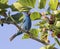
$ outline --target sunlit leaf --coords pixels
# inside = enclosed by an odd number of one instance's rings
[[[22,38],[23,39],[28,39],[30,36],[28,34],[24,34]]]
[[[55,43],[51,45],[47,45],[40,48],[41,49],[54,49]]]
[[[39,49],[46,49],[46,47],[42,47]]]
[[[49,23],[45,23],[45,27],[49,29]]]
[[[49,5],[51,10],[56,10],[58,5],[58,0],[50,0]]]
[[[53,14],[57,15],[59,12],[59,10],[55,10],[54,12],[53,10]]]
[[[37,20],[41,18],[41,17],[40,13],[36,12],[33,12],[30,16],[31,20]]]
[[[47,45],[47,47],[46,45],[47,49],[54,49],[55,43],[51,45]]]
[[[20,12],[20,8],[23,6],[18,2],[14,2],[16,3],[13,3],[13,5],[11,5],[12,10],[19,10]]]
[[[60,28],[60,21],[57,21],[56,23],[56,27],[59,28]]]
[[[33,36],[36,37],[38,36],[39,30],[37,29],[31,29],[30,31]]]
[[[40,0],[39,5],[40,10],[41,9],[45,7],[46,3],[46,0]]]
[[[9,0],[0,0],[1,3],[6,4],[8,1]]]
[[[11,9],[14,11],[20,11],[20,12],[24,11],[28,11],[32,8],[24,6],[20,3],[19,2],[15,2],[15,4],[14,2],[12,6],[11,4]]]
[[[19,0],[20,4],[22,4],[24,6],[30,7],[34,8],[36,1],[37,0]]]
[[[35,24],[35,26],[40,26],[40,28],[45,27],[47,27],[50,25],[47,23],[43,20],[43,21],[38,22],[40,23]],[[47,24],[48,26],[44,25]]]

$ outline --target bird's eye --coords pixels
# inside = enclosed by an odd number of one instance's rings
[[[30,16],[30,14],[27,15]]]

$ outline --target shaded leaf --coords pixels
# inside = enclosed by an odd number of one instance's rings
[[[60,46],[60,42],[56,36],[55,38],[54,38],[58,45]]]
[[[60,12],[56,15],[54,16],[56,16],[56,20],[59,21],[60,21]]]
[[[2,21],[0,19],[0,24],[2,24]]]
[[[36,12],[33,12],[30,16],[31,20],[37,20],[41,18],[41,17],[40,13]]]
[[[0,9],[5,9],[10,7],[10,6],[6,4],[0,3]]]
[[[2,14],[4,13],[8,10],[2,10],[1,8],[0,15],[4,15]]]
[[[23,17],[23,14],[22,13],[17,13],[17,14],[11,15],[13,19],[18,23],[20,23],[22,21],[23,18],[20,17]],[[7,21],[11,21],[11,19],[9,18],[7,19]],[[21,18],[21,19],[20,19]]]
[[[44,8],[46,4],[46,0],[40,0],[39,7],[40,9]]]
[[[23,15],[22,13],[18,13],[14,15],[12,15],[12,16],[17,23],[20,23],[21,22],[23,18],[22,19]]]
[[[50,11],[50,7],[48,7],[46,14],[46,15],[51,14]]]

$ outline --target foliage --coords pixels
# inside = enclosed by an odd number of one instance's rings
[[[49,4],[50,6],[51,11],[52,10],[56,10],[57,9],[58,1],[59,0],[50,0]]]
[[[40,10],[41,9],[45,7],[46,3],[46,0],[40,0],[39,5]]]
[[[8,0],[0,0],[0,15],[3,16],[4,18],[0,18],[0,23],[2,25],[3,23],[6,23],[6,24],[11,24],[12,21],[12,24],[14,24],[19,30],[22,30],[23,32],[25,32],[24,36],[22,37],[22,39],[28,39],[28,38],[31,38],[35,40],[42,42],[41,41],[44,41],[45,43],[49,43],[50,41],[49,41],[48,36],[50,36],[48,35],[48,31],[51,31],[52,33],[51,33],[52,38],[54,38],[55,41],[56,41],[56,43],[60,46],[60,41],[59,40],[60,39],[60,10],[58,10],[58,8],[60,6],[60,2],[58,0],[50,0],[48,4],[49,6],[47,10],[45,13],[44,12],[40,13],[40,12],[30,12],[31,9],[35,8],[36,0],[18,0],[14,3],[11,5],[8,4]],[[39,29],[34,29],[33,27],[32,29],[29,30],[30,33],[27,33],[25,31],[20,28],[20,26],[16,24],[21,24],[23,20],[24,17],[23,17],[24,15],[23,15],[23,12],[27,12],[28,14],[30,14],[31,21],[35,21],[35,20],[41,20],[41,21],[39,21],[40,22],[35,24],[35,26],[39,26]],[[38,9],[42,10],[41,9],[45,9],[46,3],[47,3],[47,0],[39,0],[39,3],[38,4],[40,4],[38,5]],[[8,14],[6,12],[9,12],[6,9],[10,8],[12,11],[17,11],[18,13],[15,14],[13,15],[9,15],[9,13]],[[53,49],[53,48],[48,48],[51,47],[51,45],[48,45],[39,49],[46,49],[47,48],[47,49]],[[44,40],[41,40],[41,39],[44,39]],[[40,33],[40,36],[39,33]],[[49,15],[51,15],[49,16]],[[32,34],[30,35],[30,34]],[[52,12],[51,11],[52,11]],[[32,36],[31,36],[32,35]],[[39,37],[38,36],[39,36]],[[37,38],[37,39],[36,39]],[[40,41],[41,40],[41,41]]]
[[[31,20],[35,20],[40,19],[41,16],[40,13],[36,12],[33,12],[30,16]]]
[[[54,49],[55,42],[54,44],[45,46],[40,48],[41,49]]]

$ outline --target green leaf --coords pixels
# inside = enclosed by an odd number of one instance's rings
[[[36,12],[33,12],[30,16],[31,20],[37,20],[41,18],[41,17],[40,13]]]
[[[40,0],[39,7],[40,9],[44,8],[46,4],[46,0]]]
[[[47,47],[46,45],[47,49],[54,49],[55,43],[51,45],[47,45]]]
[[[7,3],[9,1],[7,0],[0,0],[0,9],[5,9],[9,7]]]
[[[49,26],[44,25],[47,23],[44,21],[45,20],[41,21],[38,23],[34,25],[36,26],[40,26],[40,28],[47,27]],[[48,22],[47,25],[49,25]]]
[[[51,10],[56,10],[58,5],[58,0],[50,0],[49,5]]]
[[[0,24],[2,24],[2,21],[0,19]]]
[[[0,3],[0,9],[5,9],[10,7],[10,6],[6,4]]]
[[[22,38],[23,39],[27,39],[31,37],[27,34],[24,34]]]
[[[54,38],[58,45],[60,46],[60,42],[56,36],[55,38]]]
[[[60,21],[57,21],[56,23],[56,27],[59,28],[60,28]]]
[[[49,23],[45,23],[45,26],[48,30],[49,28]]]
[[[19,2],[15,2],[12,6],[11,4],[11,9],[14,11],[20,11],[20,12],[24,11],[28,11],[32,8],[24,6],[20,3]]]
[[[23,14],[22,13],[17,13],[17,14],[11,15],[13,19],[18,23],[22,22],[22,20],[23,18],[20,17],[23,17]],[[7,19],[7,21],[11,21],[11,19],[9,18]],[[20,18],[21,18],[21,19]]]
[[[60,21],[60,12],[56,15],[54,16],[56,16],[56,20],[59,21]]]
[[[39,30],[37,29],[31,29],[30,31],[33,36],[36,37],[38,36]]]
[[[29,12],[31,8],[29,7],[21,7],[20,10],[22,13],[24,11]]]
[[[0,2],[4,4],[8,2],[8,0],[0,0]]]
[[[12,16],[17,23],[20,23],[21,22],[23,18],[22,19],[23,15],[22,13],[16,13],[18,14],[12,15]],[[21,19],[20,20],[20,18],[21,18]]]
[[[7,10],[2,10],[1,8],[0,15],[3,15],[4,12],[5,14]]]
[[[21,3],[19,4],[22,4],[23,6],[30,7],[34,8],[36,1],[37,0],[17,0]]]
[[[40,48],[41,49],[54,49],[55,43],[51,45],[47,45]]]
[[[59,10],[54,10],[53,13],[54,14],[56,15],[59,14]]]
[[[49,6],[46,12],[46,15],[51,14],[50,12],[50,8]]]
[[[23,7],[19,2],[15,2],[15,3],[12,4],[14,5],[11,5],[12,10],[16,11],[15,10],[21,11],[20,10],[20,8]]]
[[[46,47],[42,47],[39,49],[46,49]]]

